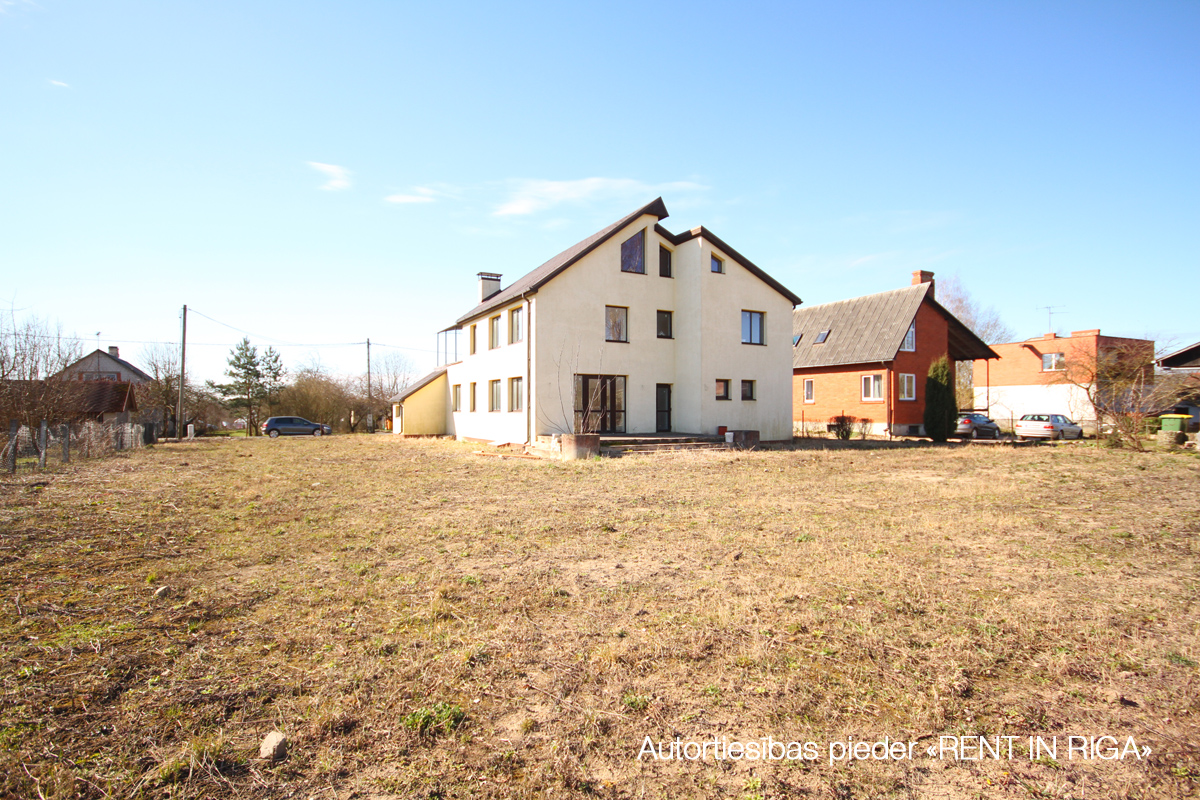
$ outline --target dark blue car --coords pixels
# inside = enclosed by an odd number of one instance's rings
[[[282,435],[308,435],[317,436],[328,435],[332,433],[330,426],[312,422],[298,417],[271,417],[261,425],[262,433],[272,438]]]

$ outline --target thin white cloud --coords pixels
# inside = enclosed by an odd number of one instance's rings
[[[447,196],[447,193],[439,190],[428,187],[414,187],[410,193],[398,193],[384,197],[385,202],[400,204],[416,204],[433,202],[439,198]]]
[[[703,185],[687,181],[679,181],[660,184],[649,184],[633,179],[607,178],[587,178],[578,180],[555,181],[551,180],[526,180],[518,181],[509,198],[493,212],[495,216],[528,215],[564,203],[590,201],[588,200],[638,199],[675,192],[689,192],[707,189]]]
[[[69,88],[69,84],[53,79],[49,79],[49,83],[54,86],[58,87]]]
[[[306,162],[309,166],[326,175],[330,179],[320,188],[324,190],[339,191],[347,188],[351,185],[348,177],[350,173],[346,168],[335,165],[308,161],[310,162]]]

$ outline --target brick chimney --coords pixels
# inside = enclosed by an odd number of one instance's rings
[[[116,346],[108,346],[108,353],[111,357],[115,358],[119,358],[119,348]]]
[[[916,286],[923,283],[927,283],[931,284],[928,294],[929,298],[933,298],[935,290],[934,273],[929,271],[920,270],[912,272],[912,285]]]
[[[500,283],[502,275],[497,273],[480,272],[478,274],[480,293],[480,302],[482,303],[499,292],[501,284]]]

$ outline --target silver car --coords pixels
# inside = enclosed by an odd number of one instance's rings
[[[1083,428],[1062,415],[1056,414],[1027,414],[1015,423],[1015,433],[1020,440],[1035,438],[1060,439],[1083,439]]]

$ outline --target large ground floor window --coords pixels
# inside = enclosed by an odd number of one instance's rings
[[[574,432],[579,433],[624,433],[626,426],[625,416],[626,400],[626,377],[617,375],[578,375],[574,375]]]

